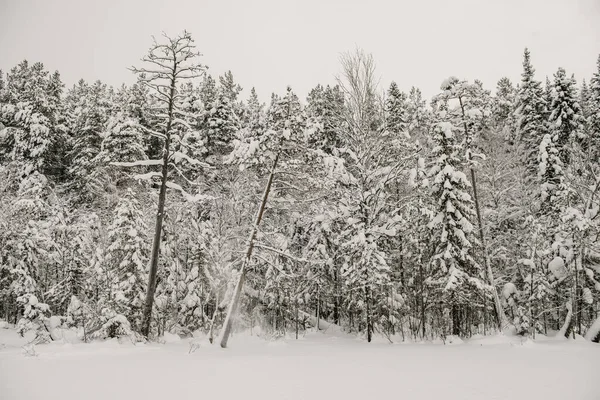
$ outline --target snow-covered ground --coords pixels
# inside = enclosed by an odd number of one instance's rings
[[[0,399],[5,400],[77,400],[254,399],[266,400],[305,399],[349,399],[518,400],[596,400],[600,399],[600,345],[581,340],[571,341],[548,338],[534,342],[501,336],[475,339],[459,344],[390,344],[382,340],[369,344],[349,336],[312,333],[299,340],[290,339],[268,342],[249,335],[234,335],[227,350],[201,342],[201,346],[190,354],[190,341],[170,341],[166,344],[119,344],[116,340],[89,344],[58,343],[36,346],[37,355],[26,355],[21,347],[25,342],[11,329],[0,329]]]

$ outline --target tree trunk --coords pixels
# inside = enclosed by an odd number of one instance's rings
[[[336,269],[334,273],[334,281],[335,279],[334,286],[334,300],[333,319],[335,324],[339,325],[340,323],[340,297],[339,270],[338,266],[336,264]]]
[[[321,286],[317,285],[317,298],[316,317],[317,321],[316,326],[317,332],[319,331],[320,315],[320,287]]]
[[[372,339],[371,319],[370,312],[370,297],[368,288],[365,288],[366,296],[365,295],[366,311],[366,321],[367,337],[367,341],[370,343]]]
[[[296,340],[298,339],[299,327],[299,321],[298,304],[297,299],[295,299],[295,336]]]
[[[460,319],[459,308],[457,304],[453,303],[452,306],[451,313],[452,311],[452,334],[458,336],[460,335]]]
[[[219,300],[218,291],[215,295],[215,299],[216,305],[213,312],[213,317],[212,315],[209,331],[209,341],[212,345],[213,341],[214,337],[213,338],[214,332],[214,327],[217,314],[218,310]]]
[[[142,335],[148,338],[150,329],[152,309],[156,287],[157,272],[163,221],[164,219],[164,213],[168,175],[168,168],[170,144],[170,132],[173,119],[173,101],[175,93],[175,81],[177,69],[177,63],[175,60],[171,81],[168,111],[168,118],[165,133],[162,168],[161,173],[161,184],[159,193],[158,208],[156,216],[155,230],[150,261],[149,276],[142,320],[142,327],[141,331]]]
[[[423,266],[422,262],[419,263],[420,289],[420,301],[421,305],[420,309],[421,315],[421,322],[422,338],[424,341],[426,333],[425,318],[425,310],[424,289],[424,285]]]
[[[240,276],[236,285],[232,299],[229,306],[220,341],[220,345],[222,348],[226,348],[228,339],[231,332],[233,320],[233,315],[236,311],[237,306],[244,284],[248,266],[251,260],[254,246],[254,242],[258,233],[258,229],[264,213],[271,188],[275,172],[281,152],[278,152],[274,160],[265,189],[263,196],[248,243],[246,252],[240,272]]]

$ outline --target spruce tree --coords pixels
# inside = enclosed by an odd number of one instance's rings
[[[398,137],[400,135],[407,135],[407,125],[406,94],[400,91],[396,83],[392,82],[388,90],[385,104],[386,120],[386,128],[394,137]]]
[[[534,76],[535,70],[531,64],[530,53],[527,47],[524,51],[522,79],[517,98],[517,107],[515,111],[515,116],[519,141],[523,144],[524,150],[525,162],[528,166],[529,171],[534,175],[537,170],[537,155],[541,141],[545,131],[544,123],[545,109],[544,93],[540,82],[535,80]]]
[[[452,315],[452,333],[457,335],[465,332],[460,329],[460,307],[468,307],[469,301],[474,299],[477,294],[484,286],[481,279],[483,275],[482,269],[473,257],[473,249],[477,242],[472,221],[475,217],[473,201],[468,191],[470,185],[465,174],[460,171],[460,167],[463,163],[462,156],[464,151],[456,139],[452,125],[448,122],[440,122],[434,128],[433,138],[435,145],[433,150],[434,164],[428,174],[432,184],[432,199],[435,205],[434,215],[428,225],[432,232],[433,257],[431,257],[432,273],[427,282],[438,290],[442,297],[450,307]]]
[[[141,325],[142,309],[144,303],[149,249],[147,238],[147,227],[139,204],[132,190],[128,189],[124,195],[119,199],[112,222],[108,228],[108,245],[105,258],[107,273],[112,294],[111,308],[116,312],[127,317],[130,322],[139,329]]]
[[[554,83],[552,93],[552,100],[549,110],[549,120],[552,137],[562,163],[566,165],[570,164],[572,148],[576,141],[583,143],[583,122],[582,111],[577,97],[576,86],[573,78],[567,77],[564,69],[560,68],[554,76]]]
[[[550,215],[554,218],[558,218],[564,204],[562,201],[565,189],[564,184],[564,163],[560,156],[560,148],[558,140],[558,135],[554,136],[547,133],[541,141],[538,158],[539,164],[538,177],[540,184],[540,198],[542,206],[542,215]]]

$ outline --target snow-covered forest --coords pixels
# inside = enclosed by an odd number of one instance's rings
[[[213,77],[189,32],[177,36],[159,36],[139,63],[130,69],[138,77],[135,85],[111,87],[98,80],[65,87],[58,72],[48,71],[41,62],[25,60],[0,76],[0,317],[36,344],[57,341],[56,329],[74,331],[82,342],[124,336],[137,341],[201,334],[225,348],[231,332],[249,330],[264,338],[303,336],[308,330],[335,328],[370,342],[375,338],[397,341],[455,340],[501,333],[535,339],[537,335],[600,340],[600,57],[594,75],[576,78],[558,66],[553,77],[535,75],[535,55],[524,49],[521,81],[471,82],[452,76],[441,83],[438,94],[427,100],[415,86],[406,94],[394,83],[380,88],[374,57],[359,49],[342,54],[336,84],[315,83],[307,98],[299,98],[291,87],[283,88],[264,105],[257,95],[262,88],[241,88],[232,72]]]

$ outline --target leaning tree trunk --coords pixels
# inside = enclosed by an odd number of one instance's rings
[[[164,216],[164,211],[166,199],[166,194],[168,175],[168,170],[170,143],[170,132],[173,119],[173,101],[175,94],[175,80],[177,69],[177,63],[175,60],[174,65],[173,74],[171,80],[170,92],[168,107],[168,118],[165,131],[165,136],[163,152],[163,158],[161,174],[161,183],[158,204],[150,263],[148,283],[144,305],[141,332],[147,339],[150,331],[151,317],[156,287],[158,261]]]
[[[225,349],[227,346],[228,339],[231,333],[234,314],[236,311],[239,300],[243,287],[249,263],[250,263],[253,251],[255,241],[262,218],[264,213],[271,188],[275,172],[280,155],[279,151],[274,160],[265,189],[262,199],[249,239],[244,260],[240,272],[239,278],[235,288],[233,296],[229,305],[220,340],[220,346]]]
[[[317,332],[319,331],[320,313],[320,287],[317,283],[317,297],[316,316],[316,321],[317,319],[316,326]]]
[[[209,333],[209,341],[211,344],[213,343],[214,327],[216,319],[217,314],[219,309],[219,300],[218,291],[215,295],[215,306],[210,324]]]

